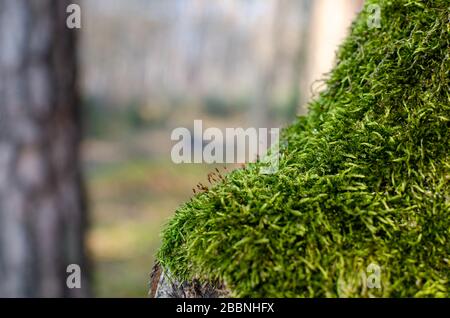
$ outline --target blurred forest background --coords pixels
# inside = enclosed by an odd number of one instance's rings
[[[97,296],[143,296],[146,292],[148,275],[154,254],[159,245],[159,233],[164,223],[177,207],[192,195],[192,188],[200,181],[204,182],[208,172],[214,169],[211,165],[186,164],[176,165],[170,161],[170,150],[174,142],[170,141],[170,132],[177,127],[192,128],[194,119],[202,119],[205,127],[279,127],[293,121],[297,113],[305,113],[305,103],[320,86],[320,82],[313,85],[314,80],[320,80],[332,65],[336,47],[345,35],[354,14],[361,8],[362,2],[353,0],[171,0],[167,1],[155,0],[84,0],[83,5],[82,51],[84,115],[89,127],[83,149],[90,193],[92,226],[89,241],[95,262],[94,288]]]
[[[87,237],[87,248],[91,259],[93,295],[99,297],[145,297],[148,290],[149,275],[160,240],[160,230],[179,205],[189,199],[196,184],[207,180],[207,175],[216,166],[203,164],[174,164],[169,154],[174,143],[170,139],[171,130],[180,126],[192,129],[194,119],[203,119],[203,127],[268,127],[281,127],[293,121],[296,115],[306,113],[306,102],[321,89],[322,80],[333,65],[337,46],[345,36],[352,19],[362,7],[363,0],[80,0],[82,27],[78,32],[79,83],[84,133],[81,144],[82,166],[86,185],[89,226]],[[9,14],[1,14],[2,9],[24,0],[0,0],[0,43],[8,38],[5,33],[19,31],[20,24],[6,24]],[[0,76],[6,76],[1,66],[2,52],[0,47]]]

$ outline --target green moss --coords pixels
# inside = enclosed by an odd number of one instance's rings
[[[450,94],[449,89],[450,51],[449,0],[382,0],[366,2],[381,6],[381,27],[369,29],[366,22],[369,13],[363,10],[353,25],[349,36],[339,50],[337,64],[327,81],[326,89],[309,105],[309,112],[283,131],[279,172],[272,175],[259,175],[259,162],[228,174],[226,180],[180,207],[165,230],[159,256],[161,263],[180,279],[199,277],[206,280],[220,279],[226,283],[235,296],[266,297],[330,297],[381,296],[385,297],[450,296],[450,157]],[[381,266],[381,289],[367,288],[367,267],[371,262]]]

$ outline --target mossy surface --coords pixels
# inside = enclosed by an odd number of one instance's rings
[[[369,29],[367,25],[368,12],[364,9],[353,24],[349,35],[338,52],[337,63],[326,83],[326,87],[317,99],[310,103],[308,116],[299,118],[282,132],[279,171],[271,175],[258,174],[260,163],[252,164],[229,174],[223,182],[200,194],[178,209],[163,233],[163,243],[158,256],[162,265],[180,279],[198,278],[224,281],[235,296],[264,297],[363,297],[370,296],[393,297],[450,297],[450,291],[450,91],[449,75],[450,67],[450,0],[381,0],[367,1],[366,5],[377,4],[381,9],[381,27]],[[372,263],[380,266],[381,289],[367,287],[367,266]]]

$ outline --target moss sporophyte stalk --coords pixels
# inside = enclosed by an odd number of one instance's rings
[[[338,51],[336,65],[326,81],[326,88],[309,105],[308,113],[283,130],[280,145],[279,170],[274,174],[259,174],[259,162],[229,173],[220,183],[196,196],[179,208],[164,230],[163,241],[158,257],[163,267],[180,280],[198,279],[207,281],[218,280],[225,283],[234,296],[265,297],[359,297],[373,296],[390,297],[450,297],[450,291],[450,92],[449,73],[450,67],[449,0],[382,0],[369,1],[353,23],[349,35]],[[378,5],[380,9],[380,25],[376,28],[368,28],[368,5]],[[378,268],[380,288],[371,288],[369,266]]]

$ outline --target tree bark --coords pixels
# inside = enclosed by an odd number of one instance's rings
[[[201,282],[195,279],[191,281],[187,281],[181,282],[175,279],[156,262],[152,270],[150,281],[149,297],[152,298],[219,298],[230,297],[231,293],[224,284],[216,282]]]
[[[84,246],[84,233],[86,229],[86,211],[79,156],[80,132],[80,120],[79,97],[77,87],[76,38],[77,29],[71,30],[66,27],[66,7],[73,1],[59,0],[0,0],[0,297],[59,297],[88,296],[89,284],[87,277],[88,266]],[[66,269],[69,264],[78,264],[81,269],[81,289],[69,289],[66,285]]]

